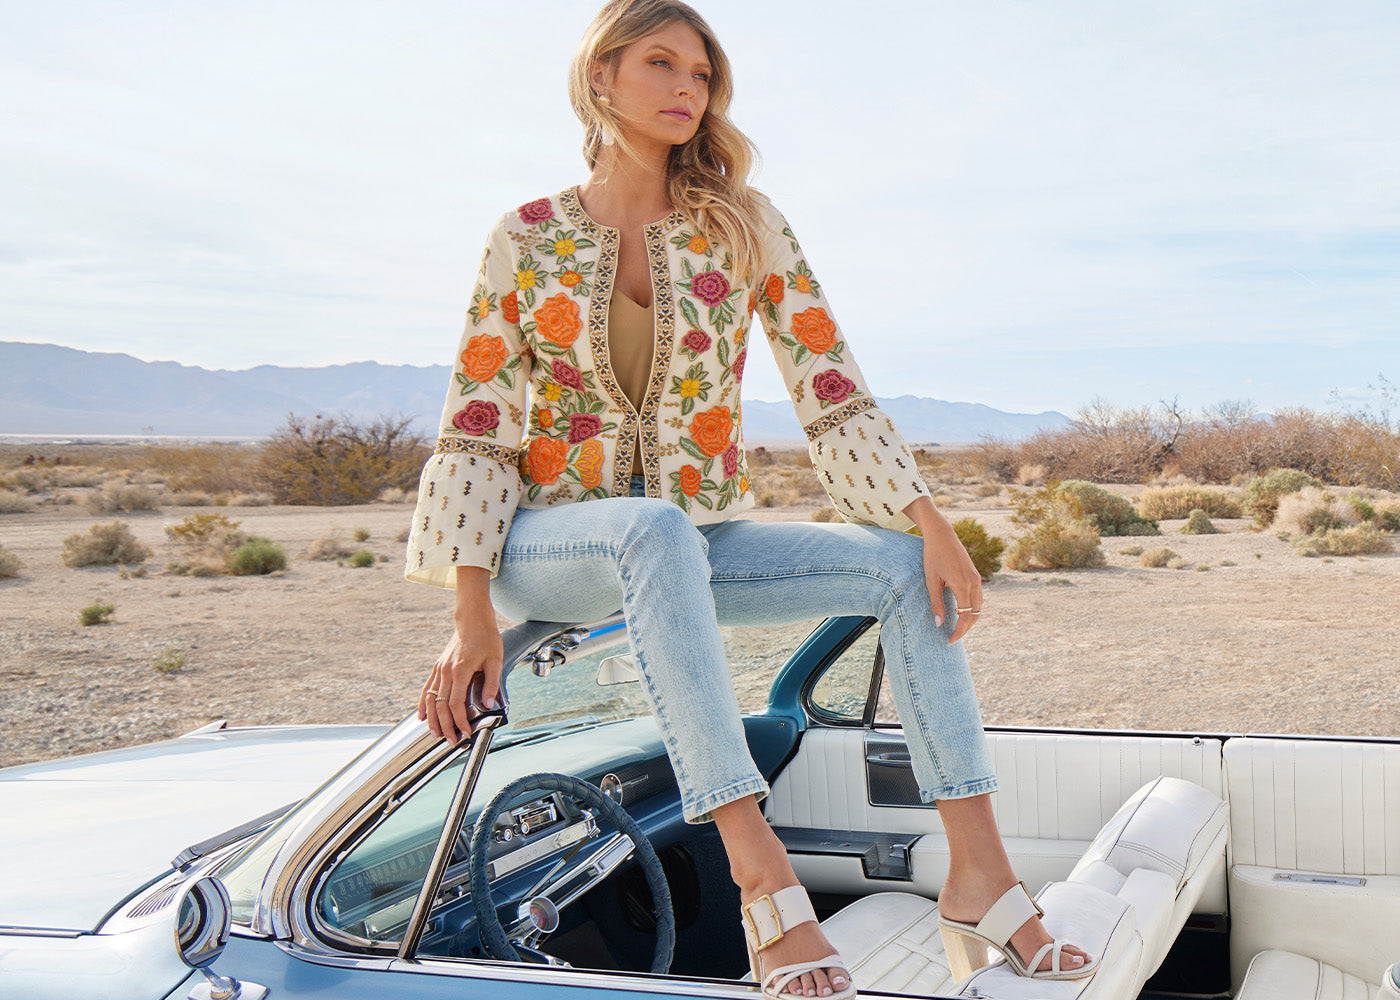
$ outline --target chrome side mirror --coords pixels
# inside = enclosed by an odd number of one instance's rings
[[[226,889],[217,878],[204,876],[188,884],[181,893],[174,932],[177,952],[184,963],[204,973],[207,982],[195,985],[188,995],[188,1000],[261,1000],[268,995],[266,987],[255,984],[240,984],[236,979],[217,976],[208,969],[221,955],[227,943],[231,924],[231,902]]]
[[[601,661],[596,680],[597,684],[602,686],[632,682],[640,681],[640,673],[634,657],[629,653],[610,656]]]

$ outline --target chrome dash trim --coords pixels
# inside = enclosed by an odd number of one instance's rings
[[[0,925],[0,936],[14,936],[52,938],[77,938],[85,936],[91,932],[77,930]]]

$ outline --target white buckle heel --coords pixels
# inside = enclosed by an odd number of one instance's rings
[[[848,1000],[857,996],[849,971],[839,955],[831,955],[821,960],[791,964],[772,969],[765,975],[761,975],[759,953],[781,940],[789,929],[807,922],[817,922],[816,915],[805,889],[800,885],[794,885],[760,897],[741,907],[741,920],[747,944],[751,971],[755,980],[760,982],[763,996],[772,1000],[792,1000],[796,994],[784,994],[783,990],[800,976],[822,969],[839,968],[847,972],[847,986],[840,990],[833,988],[833,992],[820,1000]]]
[[[1046,980],[1069,980],[1086,978],[1097,971],[1097,959],[1089,959],[1083,965],[1069,969],[1061,969],[1061,952],[1065,942],[1059,939],[1043,945],[1027,963],[1023,963],[1009,942],[1012,935],[1030,919],[1044,916],[1044,912],[1030,895],[1023,882],[1016,884],[1000,897],[976,925],[939,916],[939,927],[954,979],[960,982],[989,963],[988,949],[998,951],[1018,976]],[[1051,968],[1043,971],[1036,970],[1048,951],[1053,954]]]

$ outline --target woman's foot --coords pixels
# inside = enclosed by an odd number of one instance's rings
[[[993,905],[1006,891],[1017,884],[1014,877],[1002,884],[983,879],[958,878],[951,871],[938,898],[939,914],[946,919],[976,925]],[[1025,964],[1044,946],[1054,942],[1038,916],[1032,916],[1011,935],[1008,943]],[[1060,969],[1067,971],[1082,967],[1091,957],[1079,947],[1064,943],[1060,950]],[[1055,957],[1052,951],[1048,951],[1034,971],[1050,971]]]
[[[780,939],[758,952],[756,978],[760,984],[777,968],[798,963],[814,961],[834,955],[836,951],[814,920],[786,926]],[[808,997],[830,997],[847,989],[850,979],[848,971],[838,966],[814,970],[791,981],[781,992],[785,995]],[[758,929],[761,940],[768,932],[771,911],[768,903],[762,899],[799,882],[789,868],[788,877],[739,885],[742,908],[748,910],[751,903],[761,923]],[[744,923],[749,925],[749,918],[745,914]]]

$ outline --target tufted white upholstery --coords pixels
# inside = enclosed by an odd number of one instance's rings
[[[1066,877],[1101,827],[1136,789],[1161,774],[1184,779],[1222,797],[1224,793],[1219,742],[1191,737],[1155,737],[991,733],[987,735],[1001,787],[992,799],[998,825],[1014,868],[1032,890]],[[805,733],[800,751],[775,781],[765,806],[770,821],[779,826],[924,834],[912,850],[913,892],[936,897],[947,874],[948,850],[940,819],[935,809],[872,806],[866,794],[864,730],[813,728]],[[867,881],[856,859],[796,855],[791,858],[800,878],[811,890],[858,894],[889,887],[887,883]],[[1226,912],[1224,866],[1210,875],[1196,911],[1206,913]]]
[[[1318,961],[1285,951],[1270,950],[1258,953],[1250,963],[1243,983],[1235,995],[1235,1000],[1386,1000],[1387,994],[1378,986]]]
[[[914,894],[885,893],[864,897],[826,921],[822,928],[849,964],[857,984],[864,990],[935,994],[955,993],[1019,1000],[1107,1000],[1134,996],[1160,963],[1210,877],[1217,874],[1224,854],[1227,814],[1221,798],[1178,778],[1158,777],[1131,796],[1101,829],[1066,882],[1053,883],[1038,895],[1049,931],[1102,957],[1102,969],[1088,980],[1053,982],[1021,979],[1001,962],[978,972],[961,984],[952,983],[937,924],[937,904]]]
[[[1337,741],[1244,738],[1228,740],[1224,753],[1231,812],[1231,866],[1229,872],[1232,978],[1238,985],[1255,954],[1268,949],[1284,949],[1313,956],[1346,974],[1369,980],[1397,956],[1400,942],[1400,808],[1400,746]],[[1364,877],[1364,887],[1280,879],[1301,874]]]

